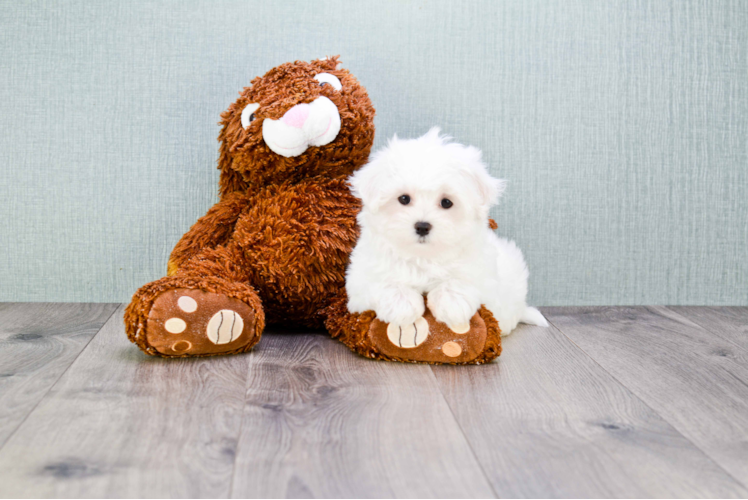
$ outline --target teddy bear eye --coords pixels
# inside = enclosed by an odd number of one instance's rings
[[[335,90],[339,91],[342,89],[342,85],[339,79],[333,75],[328,73],[320,73],[313,78],[318,81],[320,86],[323,86],[327,84],[331,85]]]
[[[241,116],[241,123],[244,129],[247,129],[252,121],[256,119],[255,113],[259,107],[259,104],[255,103],[249,103],[243,110]]]
[[[398,199],[399,202],[403,205],[408,205],[410,202],[410,196],[406,194],[407,195],[401,195]]]
[[[442,208],[447,209],[451,208],[453,206],[453,202],[450,200],[446,198],[443,198],[440,203]]]

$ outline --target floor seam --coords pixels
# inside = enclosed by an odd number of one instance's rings
[[[733,479],[736,483],[748,489],[748,485],[744,483],[723,467],[716,459],[685,435],[677,426],[646,402],[636,391],[625,384],[614,375],[575,342],[572,338],[568,336],[560,326],[553,321],[549,315],[543,314],[546,319],[563,335],[571,342],[571,344],[590,359],[614,380],[627,390],[642,404],[648,408],[671,427],[685,440],[691,444],[728,476]]]
[[[433,365],[429,365],[429,368],[436,386],[451,415],[466,443],[471,453],[474,457],[489,487],[497,499],[501,498],[490,479],[483,465],[479,459],[470,441],[464,431],[452,408],[447,399],[436,376]]]
[[[748,348],[736,343],[735,341],[729,338],[723,336],[707,327],[680,313],[672,309],[671,306],[659,306],[661,307],[694,325],[696,327],[711,334],[720,339],[731,344],[743,352],[748,352]]]
[[[251,350],[248,354],[248,359],[247,366],[241,410],[241,419],[239,429],[236,440],[236,445],[232,467],[231,479],[230,480],[228,494],[227,498],[234,498],[233,493],[235,474],[236,476],[236,468],[239,455],[239,448],[243,432],[249,387],[249,377],[252,365],[253,352]]]
[[[96,332],[86,343],[71,362],[48,388],[33,407],[16,427],[0,445],[0,454],[5,446],[25,423],[28,419],[36,410],[43,400],[44,401],[53,388],[58,384],[61,379],[77,361],[81,355],[88,347],[93,339],[99,334],[112,318],[122,305],[116,305],[112,311]]]

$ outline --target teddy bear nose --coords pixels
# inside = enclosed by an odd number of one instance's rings
[[[291,108],[283,115],[282,122],[287,125],[297,128],[302,128],[308,117],[310,112],[310,106],[307,104],[300,104]]]
[[[415,229],[416,233],[420,236],[426,236],[429,232],[432,227],[433,226],[429,223],[420,221],[422,222],[416,222],[415,225]]]

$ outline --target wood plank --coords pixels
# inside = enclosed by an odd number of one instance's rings
[[[116,308],[117,304],[96,304],[6,303],[0,305],[0,449],[8,439],[104,324]]]
[[[243,406],[249,355],[171,360],[147,357],[126,339],[120,307],[68,370],[0,451],[0,469],[4,472],[0,485],[0,496],[53,497],[228,497],[231,477]]]
[[[434,366],[434,371],[444,395],[499,497],[699,497],[730,497],[748,494],[747,490],[579,349],[554,327],[542,328],[522,325],[511,335],[503,339],[504,349],[500,359],[488,366],[470,367]]]
[[[748,485],[748,358],[745,351],[734,344],[712,334],[665,307],[614,307],[600,308],[546,308],[547,317],[572,340],[609,372],[744,485]]]
[[[263,337],[262,349],[251,361],[246,405],[234,479],[232,497],[494,497],[493,492],[438,389],[433,374],[427,365],[403,364],[369,360],[356,355],[325,334],[301,336],[279,335]]]
[[[713,307],[691,306],[668,306],[668,308],[695,323],[714,334],[732,342],[748,350],[748,307]]]

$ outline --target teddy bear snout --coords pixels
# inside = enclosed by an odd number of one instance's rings
[[[310,106],[307,104],[300,104],[293,107],[285,113],[281,119],[286,125],[297,128],[302,128],[304,125],[310,113]]]
[[[328,97],[321,96],[308,103],[297,104],[286,111],[283,116],[276,120],[266,118],[263,122],[263,137],[265,142],[274,153],[285,157],[292,157],[299,156],[311,146],[322,146],[330,143],[336,138],[340,130],[341,124],[340,114],[336,105]]]

